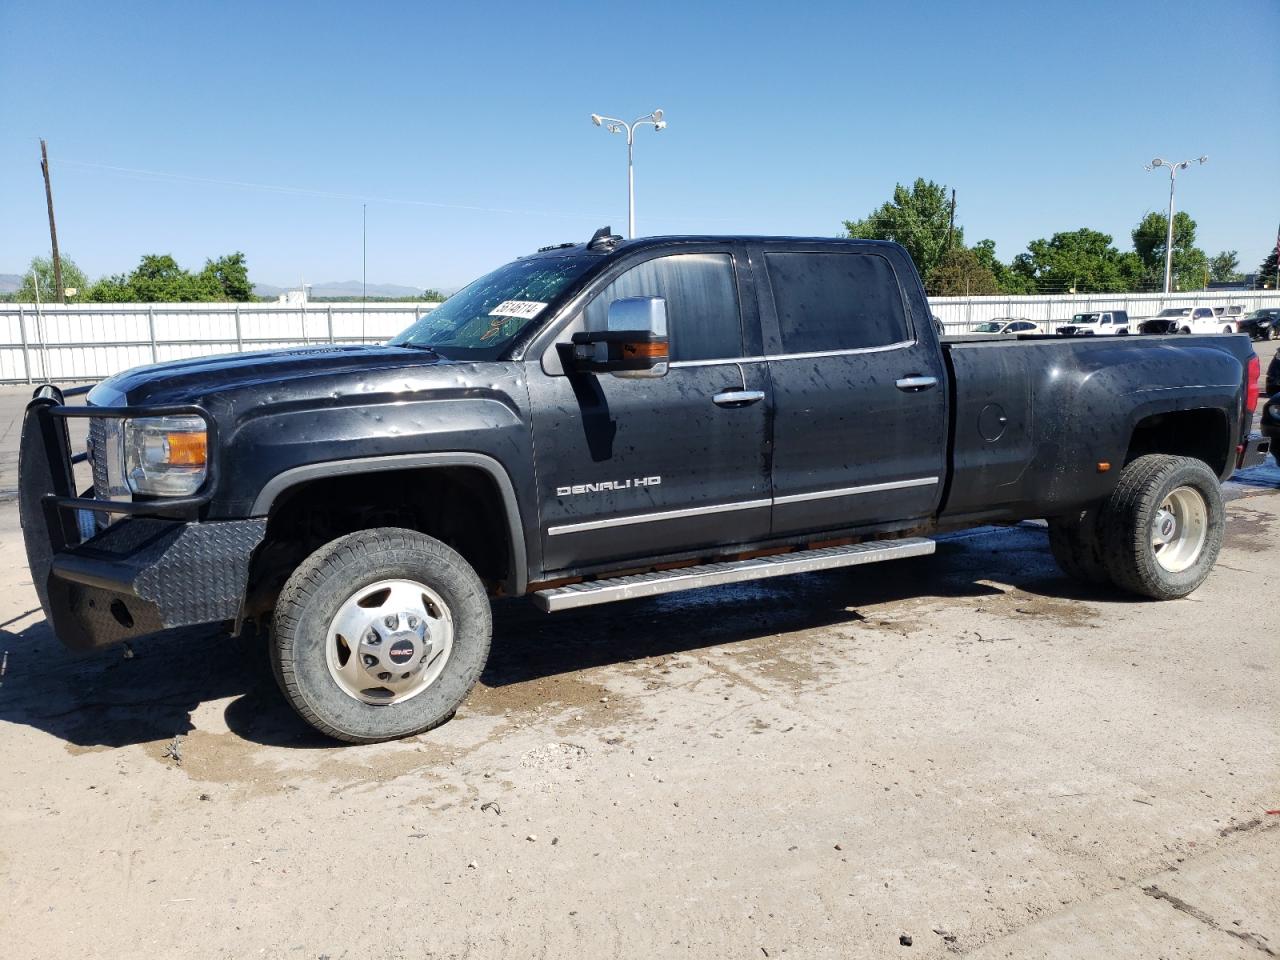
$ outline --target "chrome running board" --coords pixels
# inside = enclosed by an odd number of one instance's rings
[[[933,540],[922,538],[908,538],[888,541],[870,541],[852,545],[827,547],[756,558],[710,563],[670,570],[581,582],[537,591],[532,594],[533,602],[544,611],[554,612],[603,603],[663,594],[706,587],[932,554],[937,546]]]

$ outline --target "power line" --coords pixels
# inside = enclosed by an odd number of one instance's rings
[[[247,189],[323,199],[365,203],[376,203],[489,213],[551,217],[569,219],[608,219],[614,215],[597,212],[575,212],[497,207],[402,198],[367,196],[277,184],[268,184],[125,167],[88,161],[67,159],[61,162],[80,167],[125,175],[137,179],[147,179],[170,182],[207,184],[240,189]],[[736,218],[661,217],[664,221],[725,222]]]

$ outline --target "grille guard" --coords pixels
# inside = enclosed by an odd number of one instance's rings
[[[206,479],[197,493],[189,497],[123,501],[114,501],[78,496],[72,466],[86,458],[71,452],[67,420],[73,418],[107,418],[120,419],[176,415],[198,416],[205,422],[211,451],[216,450],[218,428],[208,412],[197,405],[163,405],[128,407],[67,406],[64,398],[87,392],[81,388],[65,393],[50,383],[37,388],[25,411],[19,457],[20,512],[30,561],[38,584],[43,580],[51,555],[83,541],[75,512],[80,510],[121,515],[198,519],[200,509],[211,500],[218,481],[217,458],[210,457]],[[40,564],[34,553],[48,551]]]

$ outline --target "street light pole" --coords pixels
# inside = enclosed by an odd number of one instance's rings
[[[1202,155],[1194,161],[1190,160],[1186,160],[1174,163],[1158,158],[1153,159],[1150,164],[1144,166],[1146,170],[1150,171],[1158,167],[1168,168],[1170,173],[1170,191],[1167,224],[1167,231],[1164,282],[1164,294],[1171,293],[1172,252],[1174,232],[1174,196],[1177,171],[1190,167],[1193,162],[1197,162],[1203,165],[1207,160],[1207,156]]]
[[[658,132],[667,126],[660,108],[645,116],[628,123],[618,119],[596,114],[590,115],[594,125],[599,126],[604,125],[611,134],[625,132],[627,145],[628,189],[628,239],[635,237],[634,168],[633,159],[634,137],[635,131],[642,125],[652,125]]]

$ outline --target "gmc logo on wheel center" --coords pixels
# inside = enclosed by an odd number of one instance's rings
[[[556,487],[556,496],[561,497],[607,491],[618,491],[636,488],[660,485],[662,480],[661,476],[649,476],[623,480],[605,481]]]

